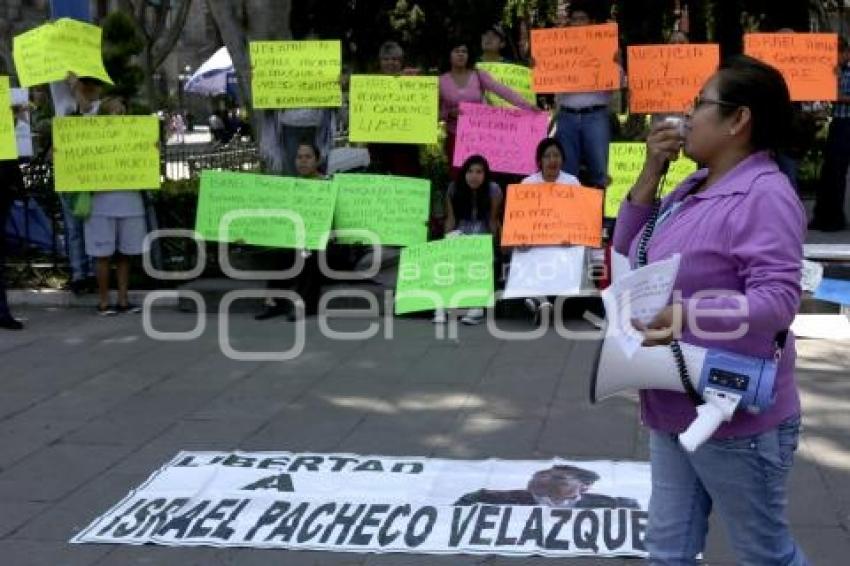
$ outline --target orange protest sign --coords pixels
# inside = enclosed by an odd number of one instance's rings
[[[634,113],[684,112],[688,109],[704,83],[715,71],[719,64],[719,44],[676,44],[674,45],[649,45],[628,47],[628,66],[629,110]]]
[[[533,76],[533,90],[539,93],[577,92],[608,90],[615,90],[621,87],[620,68],[616,61],[618,48],[618,29],[615,23],[550,29],[533,29],[531,38],[532,56],[534,61]]]
[[[508,186],[504,225],[501,244],[506,246],[555,245],[569,244],[601,247],[603,192],[599,190],[578,186],[549,183],[540,184],[518,184]]]
[[[753,33],[744,35],[745,54],[763,61],[777,68],[783,75],[788,85],[792,101],[799,101],[837,100],[837,82],[836,69],[838,62],[837,33]]]

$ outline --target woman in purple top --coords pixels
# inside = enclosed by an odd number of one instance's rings
[[[657,224],[646,250],[646,261],[660,261],[676,253],[682,254],[674,301],[646,329],[645,347],[668,344],[672,338],[674,321],[682,321],[681,338],[684,342],[766,358],[777,354],[777,340],[789,327],[799,306],[805,214],[797,195],[772,158],[788,137],[792,108],[785,82],[777,70],[748,57],[736,57],[722,67],[705,85],[686,118],[685,154],[704,166],[661,201]],[[786,484],[799,434],[800,404],[794,376],[795,354],[794,336],[788,333],[777,372],[774,405],[757,416],[740,410],[694,453],[687,453],[676,438],[696,416],[695,406],[686,394],[657,390],[641,390],[642,419],[650,428],[650,454],[653,483],[646,544],[653,564],[696,564],[696,556],[703,551],[710,510],[717,506],[740,564],[802,565],[808,562],[791,535],[785,515]],[[657,124],[647,140],[647,157],[642,170],[619,214],[614,239],[615,248],[636,263],[638,244],[651,217],[656,190],[664,174],[666,161],[675,158],[683,143],[675,125]]]
[[[450,56],[450,70],[439,77],[439,103],[440,119],[445,121],[447,137],[444,150],[450,164],[453,157],[460,102],[484,103],[485,92],[492,92],[517,107],[528,110],[536,110],[536,107],[530,104],[517,92],[495,80],[489,73],[474,68],[469,52],[468,44],[464,41],[457,41],[452,48]]]

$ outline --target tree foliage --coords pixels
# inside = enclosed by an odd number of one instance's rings
[[[105,68],[115,84],[107,87],[105,94],[119,96],[127,100],[131,100],[137,96],[144,79],[144,70],[138,65],[133,63],[133,58],[139,55],[144,48],[144,41],[138,32],[132,19],[124,12],[119,11],[112,13],[101,22],[103,33],[103,57]]]

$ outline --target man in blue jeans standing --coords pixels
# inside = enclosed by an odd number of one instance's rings
[[[611,134],[609,110],[612,94],[611,90],[576,93],[563,93],[556,95],[555,101],[558,109],[556,120],[557,127],[555,137],[561,144],[565,151],[564,172],[580,178],[583,182],[596,187],[603,188],[608,185],[607,177],[608,155]],[[570,26],[581,26],[596,23],[591,17],[590,10],[583,2],[571,2],[566,18],[566,24]],[[586,175],[579,176],[579,171],[583,161],[586,167]]]

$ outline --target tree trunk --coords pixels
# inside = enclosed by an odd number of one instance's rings
[[[290,16],[291,10],[291,0],[276,0],[272,3],[261,0],[207,0],[213,18],[232,59],[238,80],[239,93],[246,106],[252,108],[251,78],[248,42],[255,40],[282,40],[291,38]],[[278,112],[274,110],[260,110],[252,109],[251,115],[263,168],[266,172],[280,174],[283,170],[284,160],[291,156],[284,156],[278,121]]]

